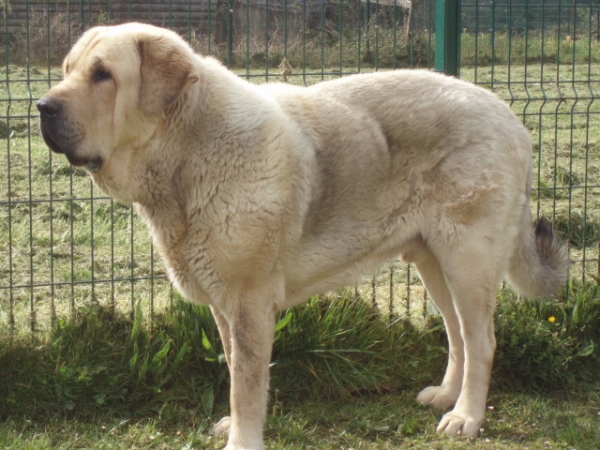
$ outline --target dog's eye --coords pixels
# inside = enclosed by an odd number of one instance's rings
[[[93,74],[92,78],[95,83],[99,83],[113,79],[110,73],[104,69],[98,68]]]

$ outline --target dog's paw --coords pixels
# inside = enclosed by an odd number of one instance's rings
[[[484,422],[482,418],[473,417],[453,411],[452,411],[444,415],[439,425],[436,429],[437,433],[444,433],[448,435],[471,437],[475,437],[479,434],[481,425]]]
[[[211,435],[214,436],[219,436],[224,434],[228,434],[231,424],[231,418],[228,416],[222,418],[219,422],[214,425],[211,431]]]
[[[430,386],[421,391],[416,398],[417,402],[423,405],[429,406],[429,405],[441,410],[447,410],[455,404],[459,393],[452,392],[443,386]]]
[[[264,444],[262,438],[262,434],[259,428],[259,433],[256,433],[253,438],[245,434],[245,438],[240,441],[238,433],[231,433],[231,425],[232,427],[231,417],[227,416],[221,419],[218,423],[214,425],[211,431],[211,436],[216,437],[225,434],[229,436],[228,443],[222,450],[264,450]],[[238,436],[231,436],[234,435],[238,435]]]

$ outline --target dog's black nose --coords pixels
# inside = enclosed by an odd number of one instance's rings
[[[61,108],[61,103],[54,98],[50,97],[43,97],[39,99],[36,105],[41,114],[48,117],[54,117],[60,112]]]

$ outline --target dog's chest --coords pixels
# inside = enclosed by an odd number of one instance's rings
[[[155,246],[158,250],[165,265],[168,277],[179,291],[188,299],[199,303],[210,304],[209,297],[206,291],[206,284],[215,283],[217,280],[203,280],[198,278],[198,273],[203,273],[209,276],[211,272],[206,270],[209,265],[201,245],[204,237],[197,231],[192,235],[189,229],[189,222],[183,214],[170,208],[165,209],[150,208],[136,205],[136,208],[147,224]],[[197,249],[190,256],[189,248]]]

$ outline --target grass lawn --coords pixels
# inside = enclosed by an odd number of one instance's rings
[[[582,386],[568,393],[542,395],[533,393],[492,392],[488,404],[487,421],[479,438],[471,439],[441,436],[434,431],[441,416],[439,412],[415,405],[416,390],[395,394],[362,396],[343,400],[282,402],[275,414],[269,416],[265,431],[267,449],[481,449],[567,449],[590,450],[600,448],[600,386]],[[138,414],[134,411],[89,417],[85,419],[58,417],[50,417],[45,420],[11,419],[0,422],[0,447],[4,449],[24,450],[59,449],[190,449],[222,448],[227,441],[223,438],[210,438],[209,433],[211,425],[217,417],[208,419],[199,414],[196,406],[175,401],[152,413]]]
[[[285,315],[275,339],[268,421],[265,430],[268,449],[391,449],[402,448],[445,449],[478,448],[501,449],[597,449],[600,445],[600,382],[596,379],[600,366],[600,305],[597,285],[577,290],[578,303],[567,309],[559,302],[541,303],[521,301],[504,291],[496,316],[498,347],[487,414],[480,438],[472,439],[438,436],[434,431],[443,413],[415,404],[417,391],[441,380],[447,357],[445,335],[439,317],[430,317],[425,323],[415,319],[391,322],[362,299],[353,297],[317,298]],[[0,449],[202,449],[223,447],[226,439],[209,437],[212,425],[227,412],[227,372],[215,328],[208,309],[177,301],[166,315],[158,315],[152,328],[139,315],[135,321],[105,309],[84,312],[75,320],[63,320],[47,339],[0,336]]]

